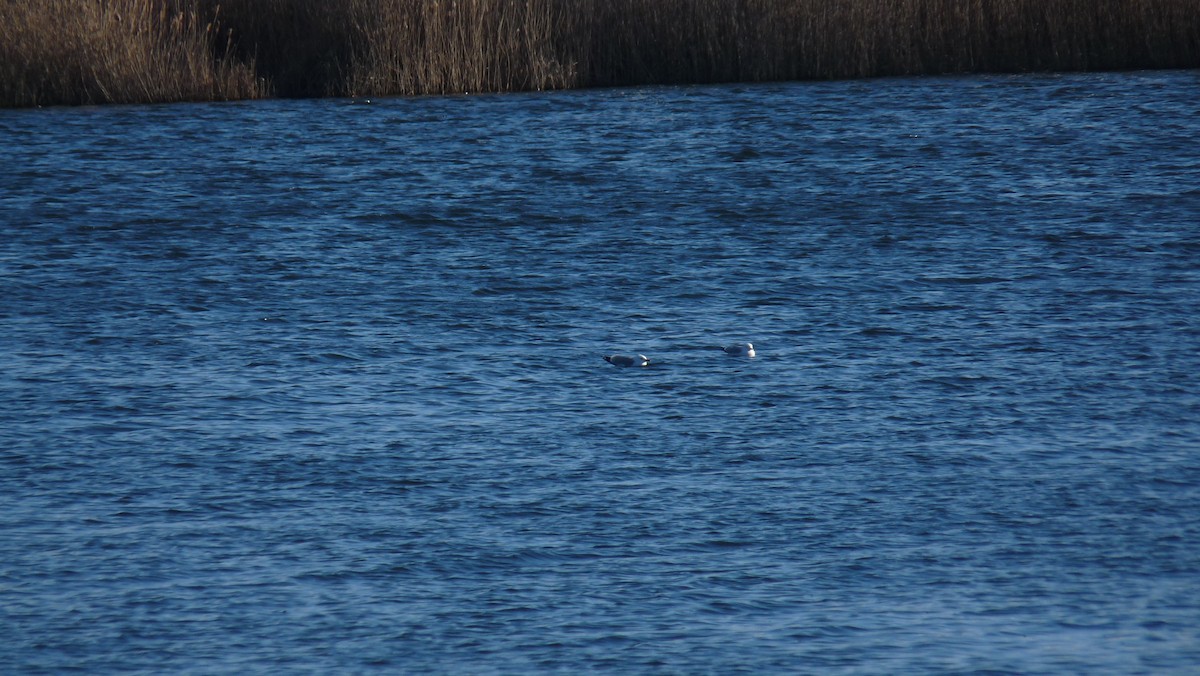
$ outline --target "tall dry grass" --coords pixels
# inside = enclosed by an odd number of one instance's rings
[[[571,15],[571,3],[558,0],[208,0],[194,0],[203,12],[220,12],[223,24],[232,29],[241,58],[255,58],[261,74],[284,96],[418,94],[562,88],[581,85],[571,64],[562,61],[570,35],[564,19]]]
[[[1200,0],[0,0],[0,105],[284,96],[361,96],[519,90],[640,84],[835,78],[911,74],[1200,67]]]
[[[255,75],[253,62],[236,60],[229,53],[228,35],[222,35],[214,14],[202,15],[193,7],[173,6],[161,0],[0,0],[0,104],[10,106],[229,99],[249,98],[265,94],[265,88]]]
[[[363,46],[352,63],[345,82],[349,94],[409,94],[556,89],[583,85],[568,57],[571,49],[563,41],[571,35],[569,4],[556,0],[443,0],[437,3],[406,0],[352,0]]]
[[[587,17],[575,43],[588,45],[579,55],[590,84],[777,80],[971,72],[1070,71],[1145,68],[1200,68],[1200,0],[577,0]]]

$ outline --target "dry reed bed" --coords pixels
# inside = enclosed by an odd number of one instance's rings
[[[264,96],[366,96],[544,89],[614,85],[835,78],[909,74],[1200,67],[1200,3],[1196,0],[0,0],[0,106],[254,98]]]
[[[223,40],[211,16],[202,15],[195,7],[170,6],[158,0],[91,1],[87,0],[0,0],[0,105],[15,106],[109,102],[151,102],[247,98],[265,95],[267,88],[255,75],[253,63],[232,58],[227,39]]]

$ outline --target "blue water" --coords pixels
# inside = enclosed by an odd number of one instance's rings
[[[458,98],[296,101],[0,111],[0,547],[0,672],[735,673],[1191,673],[1200,658],[1200,82],[1195,71],[945,78],[614,90]],[[616,369],[602,355],[646,353],[651,367]],[[756,358],[726,357],[720,345],[752,340]]]

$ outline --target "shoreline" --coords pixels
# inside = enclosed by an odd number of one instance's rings
[[[236,98],[190,99],[156,101],[108,101],[77,103],[48,103],[29,106],[0,106],[0,111],[17,111],[96,108],[119,106],[155,106],[220,103],[231,104],[277,101],[342,101],[349,104],[370,105],[389,99],[452,98],[582,92],[601,90],[684,87],[727,86],[751,86],[794,83],[821,83],[887,80],[1016,76],[1055,76],[1169,72],[1195,72],[1200,77],[1200,66],[1192,68],[1114,68],[1102,70],[1051,70],[944,72],[884,75],[870,75],[842,78],[812,78],[792,80],[721,81],[674,83],[670,82],[567,87],[555,89],[519,89],[499,91],[479,91],[402,94],[295,96],[270,95]]]

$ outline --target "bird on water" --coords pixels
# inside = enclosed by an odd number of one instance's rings
[[[649,366],[650,360],[644,355],[640,355],[632,356],[615,354],[613,355],[606,355],[603,357],[605,361],[613,365],[622,367],[641,366]]]
[[[730,355],[744,357],[755,357],[756,353],[752,344],[748,342],[744,343],[738,343],[729,345],[723,348],[724,352]]]

